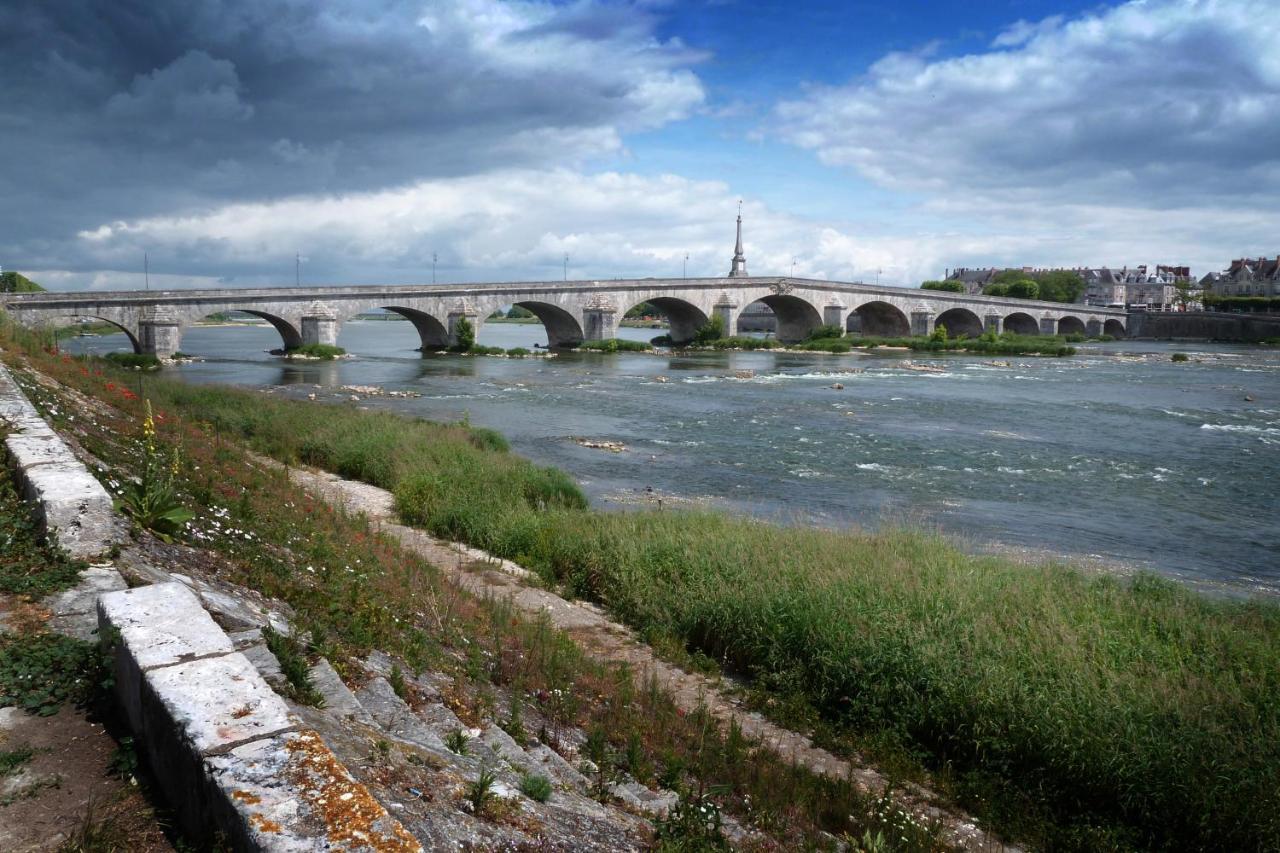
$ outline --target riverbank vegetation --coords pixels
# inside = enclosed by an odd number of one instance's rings
[[[309,639],[305,654],[323,654],[339,671],[374,648],[401,658],[415,671],[443,672],[449,680],[450,706],[473,726],[491,719],[521,731],[517,709],[546,723],[538,739],[554,744],[565,726],[587,731],[601,779],[623,772],[682,793],[680,813],[696,808],[705,823],[694,847],[691,827],[678,820],[659,821],[660,850],[728,849],[719,829],[721,810],[768,834],[764,849],[832,849],[837,839],[855,848],[936,851],[948,850],[937,826],[913,819],[889,798],[870,797],[852,781],[820,777],[747,740],[735,726],[721,732],[705,708],[685,713],[653,682],[636,684],[627,668],[595,664],[545,619],[525,619],[504,600],[472,598],[446,582],[434,567],[379,532],[364,518],[337,510],[291,482],[285,470],[257,464],[237,441],[257,426],[264,430],[255,448],[287,460],[313,459],[372,482],[392,483],[433,472],[447,478],[447,487],[494,492],[490,513],[512,500],[534,514],[588,513],[581,493],[563,473],[536,466],[509,453],[500,435],[462,425],[434,424],[348,408],[319,408],[232,389],[190,387],[166,378],[147,379],[147,396],[155,407],[156,440],[163,446],[186,448],[174,486],[196,516],[182,536],[192,546],[221,555],[219,577],[290,604],[298,634]],[[56,356],[18,329],[16,342],[0,325],[0,346],[12,366],[33,365],[55,383],[19,370],[18,379],[38,407],[106,465],[99,472],[109,486],[136,469],[144,402],[121,392],[120,376],[101,360]],[[87,412],[62,385],[97,398]],[[893,844],[867,847],[892,832]]]
[[[263,398],[251,392],[155,380],[147,391],[159,407],[189,424],[204,423],[280,460],[310,464],[390,489],[405,521],[520,562],[563,590],[601,602],[654,644],[701,656],[750,679],[765,711],[788,720],[811,722],[831,738],[924,766],[963,804],[1018,839],[1058,849],[1170,847],[1257,849],[1280,845],[1280,609],[1266,602],[1213,600],[1149,575],[1123,579],[968,555],[929,533],[896,529],[870,534],[778,526],[712,512],[596,512],[566,475],[522,460],[471,430],[372,412]],[[324,637],[358,616],[333,610],[329,598],[313,617]],[[51,364],[65,380],[99,393],[101,386],[72,360]],[[285,580],[261,569],[254,577],[271,595]],[[256,512],[289,517],[250,494]]]
[[[323,360],[332,360],[338,357],[346,355],[346,350],[339,346],[317,343],[303,345],[285,350],[285,355],[289,357],[299,357]]]
[[[999,335],[989,332],[974,338],[964,337],[949,337],[942,326],[930,336],[891,337],[859,336],[842,336],[824,333],[824,329],[839,327],[819,327],[818,333],[799,343],[785,344],[773,338],[760,338],[741,336],[714,339],[689,346],[721,350],[764,350],[819,351],[839,354],[849,352],[853,349],[899,348],[922,352],[962,352],[979,354],[1068,356],[1077,353],[1064,336],[1019,335],[1007,332]]]

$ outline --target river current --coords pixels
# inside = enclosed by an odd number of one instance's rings
[[[1280,594],[1280,350],[1247,346],[1121,342],[1081,345],[1075,358],[993,357],[876,351],[837,356],[797,353],[567,354],[543,360],[419,355],[415,330],[406,322],[369,320],[345,324],[339,343],[356,357],[334,361],[288,363],[267,354],[280,338],[267,326],[194,327],[184,333],[183,350],[204,359],[169,371],[187,380],[269,388],[290,396],[349,401],[356,385],[420,394],[409,398],[355,394],[361,404],[441,420],[463,419],[502,431],[518,453],[574,474],[597,505],[606,508],[653,503],[719,506],[787,523],[868,527],[901,522],[933,526],[976,550],[991,548],[1158,572],[1214,589]],[[513,348],[546,341],[540,326],[489,324],[480,333],[480,343]],[[68,351],[121,349],[122,336],[70,339]],[[583,446],[580,440],[624,444],[622,452]],[[623,328],[623,337],[645,340],[659,331]],[[1172,352],[1186,352],[1192,361],[1172,364]]]

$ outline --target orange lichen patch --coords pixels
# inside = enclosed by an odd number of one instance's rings
[[[233,798],[248,805],[255,805],[261,803],[261,797],[253,793],[241,790],[237,790],[232,793]]]
[[[328,843],[339,849],[372,849],[389,853],[421,853],[422,847],[369,793],[363,785],[355,781],[313,730],[302,730],[287,740],[286,747],[291,756],[286,773],[297,788],[299,797],[308,804],[325,826]]]
[[[282,830],[281,825],[276,822],[269,819],[258,813],[254,813],[250,815],[250,823],[256,828],[265,833],[279,834]]]

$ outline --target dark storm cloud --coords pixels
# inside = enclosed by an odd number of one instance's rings
[[[662,124],[699,104],[703,89],[686,66],[698,58],[678,46],[656,43],[646,14],[626,6],[505,4],[492,0],[437,2],[295,2],[291,0],[235,0],[157,3],[134,0],[11,0],[0,9],[0,135],[3,248],[7,265],[68,269],[92,263],[77,257],[76,233],[116,221],[210,209],[229,202],[378,189],[427,178],[461,176],[500,167],[560,165],[616,147],[621,132]]]

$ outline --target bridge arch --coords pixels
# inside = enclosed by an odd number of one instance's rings
[[[762,297],[753,301],[765,304],[773,311],[776,319],[776,337],[781,342],[790,343],[802,341],[815,329],[822,324],[822,315],[819,309],[805,299],[787,294],[774,294]]]
[[[935,319],[935,327],[944,325],[949,336],[954,337],[966,336],[972,338],[980,336],[984,330],[983,321],[977,314],[970,310],[956,306],[941,313]]]
[[[549,348],[573,347],[582,343],[585,337],[581,324],[575,316],[563,308],[551,303],[536,301],[517,301],[512,304],[529,310],[542,322],[547,336]]]
[[[1118,319],[1113,318],[1105,320],[1103,328],[1104,334],[1119,338],[1125,337],[1127,333],[1124,324]]]
[[[422,310],[400,306],[380,306],[385,310],[403,316],[411,322],[420,337],[420,350],[424,352],[432,352],[449,348],[449,335],[447,325],[434,316]]]
[[[911,332],[910,321],[906,314],[898,308],[887,302],[879,301],[872,301],[859,306],[849,314],[846,324],[847,332],[872,337],[908,337]]]
[[[1003,321],[1002,327],[1005,331],[1020,335],[1038,335],[1040,331],[1039,324],[1036,319],[1029,314],[1022,312],[1015,312],[1006,316]]]
[[[119,322],[103,316],[73,313],[59,316],[51,319],[73,320],[88,319],[103,322],[115,327],[124,333],[134,353],[141,354],[143,349],[135,332]]]
[[[1083,320],[1077,317],[1068,315],[1059,319],[1057,326],[1057,331],[1059,335],[1086,334],[1086,325]]]
[[[664,315],[669,325],[669,334],[674,344],[684,344],[692,342],[700,327],[707,323],[709,318],[702,310],[689,301],[675,297],[656,297],[637,302],[625,309],[629,311],[637,305],[646,303],[651,305]],[[725,334],[730,335],[733,331],[725,329]]]
[[[227,311],[239,311],[265,320],[273,326],[280,335],[284,350],[295,349],[303,345],[303,339],[300,330],[293,324],[286,319],[277,315],[255,309],[235,308],[228,308]]]

